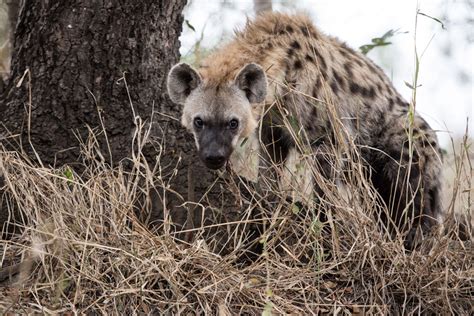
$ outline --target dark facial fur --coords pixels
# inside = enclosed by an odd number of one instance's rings
[[[229,158],[234,148],[233,144],[238,128],[238,119],[224,120],[217,120],[214,118],[206,120],[197,117],[195,123],[194,132],[199,152],[199,157],[209,169],[218,169],[222,167]]]
[[[266,94],[267,81],[263,69],[258,65],[250,63],[242,67],[234,80],[218,85],[209,84],[201,78],[197,71],[187,64],[178,64],[172,68],[168,77],[168,91],[171,98],[174,102],[183,105],[182,124],[194,134],[200,158],[209,169],[220,169],[230,157],[236,145],[242,140],[254,132],[257,126],[257,121],[253,112],[254,104],[263,102]]]

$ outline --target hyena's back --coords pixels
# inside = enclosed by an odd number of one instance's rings
[[[403,229],[407,221],[423,228],[431,226],[440,211],[439,196],[440,155],[436,135],[421,117],[409,115],[409,104],[403,100],[383,71],[364,55],[351,49],[341,42],[318,31],[307,16],[271,13],[260,16],[248,23],[242,31],[236,33],[235,39],[205,60],[200,72],[206,85],[218,87],[225,85],[234,79],[238,70],[247,63],[257,63],[265,69],[269,82],[266,104],[270,106],[276,102],[284,106],[286,115],[292,116],[304,129],[312,146],[316,149],[333,139],[333,127],[327,111],[329,104],[334,107],[341,121],[360,150],[364,159],[370,167],[372,182],[391,211],[393,222]],[[264,119],[263,133],[271,128],[272,136],[281,124],[281,113],[270,112]],[[279,128],[279,141],[267,140],[280,146],[279,152],[286,152],[295,145],[284,128]],[[412,117],[411,130],[407,118]],[[410,129],[412,142],[407,141]],[[268,126],[267,122],[272,122],[273,126]]]

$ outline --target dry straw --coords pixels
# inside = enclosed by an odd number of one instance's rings
[[[321,177],[317,164],[306,164],[324,194],[311,205],[288,202],[288,192],[280,190],[272,172],[262,174],[258,189],[242,179],[222,174],[217,179],[233,190],[242,210],[232,223],[206,222],[207,226],[226,232],[225,253],[214,253],[216,237],[200,226],[186,228],[191,236],[189,242],[179,241],[167,216],[160,227],[151,230],[140,218],[146,218],[146,199],[153,191],[168,188],[167,177],[160,165],[160,158],[155,166],[148,165],[140,150],[149,137],[149,131],[141,125],[134,138],[134,154],[128,171],[121,166],[113,167],[95,158],[100,150],[93,132],[82,146],[84,173],[79,175],[67,167],[57,169],[40,167],[18,153],[0,149],[0,173],[5,179],[2,202],[17,218],[16,234],[10,239],[1,241],[1,264],[0,311],[16,313],[66,313],[137,314],[157,312],[167,314],[304,314],[324,312],[338,314],[398,314],[445,313],[467,315],[473,312],[473,250],[470,226],[472,207],[472,154],[467,137],[458,147],[453,157],[451,186],[447,187],[446,219],[444,227],[436,230],[412,253],[403,248],[403,236],[391,236],[377,220],[377,214],[386,207],[377,203],[376,194],[365,178],[364,169],[345,132],[339,125],[333,114],[336,137],[344,146],[331,146],[323,156],[335,165],[331,182]],[[302,152],[306,154],[304,134],[291,119],[286,121]],[[464,222],[464,241],[460,239],[459,220]],[[253,226],[258,226],[260,237],[248,232]],[[325,212],[327,222],[319,221],[318,213]],[[303,159],[313,161],[308,153]],[[261,254],[248,254],[257,249]]]
[[[282,168],[261,157],[262,168],[257,185],[228,172],[218,172],[211,186],[198,201],[183,203],[189,211],[197,214],[204,209],[209,210],[205,221],[190,223],[195,214],[189,214],[182,232],[178,232],[170,217],[166,197],[171,192],[170,179],[176,175],[180,161],[173,166],[160,163],[167,150],[162,142],[154,144],[159,150],[155,165],[151,165],[142,154],[142,147],[151,140],[150,128],[135,116],[136,131],[132,139],[133,156],[126,163],[112,168],[104,159],[94,131],[81,144],[83,172],[79,175],[70,167],[50,168],[34,163],[25,155],[0,147],[0,175],[4,180],[0,205],[9,212],[10,224],[3,227],[4,233],[15,231],[11,238],[0,241],[0,310],[5,313],[25,313],[66,314],[70,313],[127,314],[312,314],[445,314],[468,315],[473,313],[474,282],[472,230],[473,190],[473,153],[470,141],[466,136],[445,159],[444,216],[439,226],[413,251],[406,251],[403,244],[404,232],[389,231],[381,222],[379,215],[387,210],[368,180],[368,171],[356,146],[341,123],[337,109],[329,98],[318,100],[294,90],[289,84],[286,89],[290,95],[306,99],[315,106],[325,107],[334,139],[315,155],[310,148],[305,132],[294,118],[284,114],[283,126],[290,132],[302,156],[295,158],[294,178],[282,185]],[[207,194],[216,188],[222,188],[239,208],[237,212],[215,204],[216,200]],[[162,204],[159,225],[147,225],[158,195]],[[279,100],[267,110],[285,113]],[[407,120],[407,136],[412,138],[409,116]],[[320,169],[323,160],[330,170]],[[305,182],[309,175],[313,183]]]

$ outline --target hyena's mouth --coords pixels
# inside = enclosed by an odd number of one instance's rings
[[[207,168],[214,170],[219,169],[225,165],[229,158],[233,150],[231,141],[233,134],[229,133],[225,130],[224,131],[218,130],[209,129],[209,131],[204,131],[200,134],[199,143],[199,156],[200,158]]]
[[[210,169],[215,170],[219,169],[225,165],[231,153],[226,150],[222,150],[222,148],[218,149],[214,148],[211,147],[210,151],[207,147],[199,151],[199,157],[206,167]]]
[[[216,157],[210,156],[209,158],[209,156],[204,159],[202,159],[206,167],[210,169],[215,170],[222,168],[225,164],[227,160],[225,157],[221,156],[214,156]]]
[[[225,164],[227,160],[222,161],[224,162],[209,162],[205,161],[204,163],[209,169],[216,170],[222,168]]]

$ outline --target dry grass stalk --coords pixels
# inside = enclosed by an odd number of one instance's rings
[[[0,310],[22,313],[99,313],[108,314],[165,312],[170,313],[197,313],[228,314],[269,312],[273,314],[318,312],[366,314],[416,314],[424,312],[467,314],[472,313],[473,275],[472,231],[467,241],[460,241],[457,223],[450,219],[417,250],[408,254],[404,249],[402,237],[392,238],[377,221],[375,214],[385,207],[375,202],[375,194],[366,179],[358,157],[350,144],[344,148],[334,147],[327,152],[328,160],[335,162],[334,174],[344,186],[343,190],[332,181],[323,180],[315,165],[311,167],[316,182],[325,193],[324,198],[308,208],[286,202],[287,192],[280,192],[273,178],[262,175],[262,190],[248,189],[250,196],[237,192],[243,211],[233,224],[217,222],[210,224],[229,231],[228,254],[220,255],[211,252],[212,236],[205,236],[203,227],[191,228],[194,238],[190,243],[178,241],[170,228],[171,223],[165,219],[162,229],[153,232],[136,217],[137,200],[148,195],[153,187],[167,187],[161,165],[150,166],[141,154],[141,148],[150,135],[138,121],[140,127],[134,139],[136,143],[131,169],[127,171],[120,167],[112,169],[102,160],[97,160],[99,150],[94,134],[83,145],[85,173],[81,175],[66,167],[59,169],[39,167],[17,153],[0,149],[0,172],[5,178],[5,190],[9,205],[21,210],[22,231],[10,240],[1,241],[2,267],[20,263],[15,274],[4,277],[0,298]],[[467,137],[454,161],[456,169],[448,214],[461,214],[459,218],[472,217],[472,168]],[[253,223],[263,223],[263,233],[256,242],[264,251],[255,261],[241,262],[248,238],[248,227]],[[243,179],[227,177],[228,186],[236,188],[248,185]],[[305,148],[304,134],[299,130],[295,135],[303,152]],[[320,222],[317,215],[323,208],[329,222]],[[342,129],[337,137],[345,141],[347,137]]]

